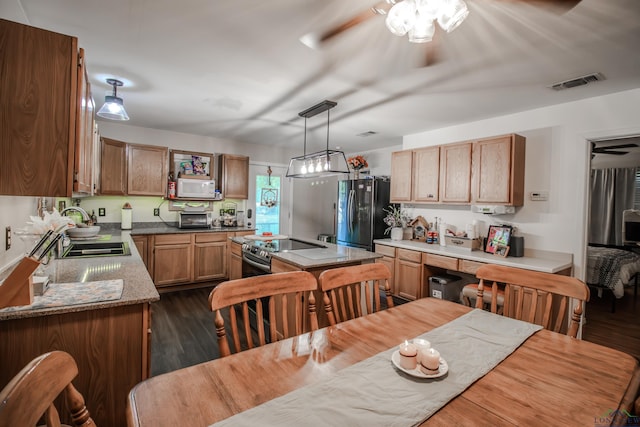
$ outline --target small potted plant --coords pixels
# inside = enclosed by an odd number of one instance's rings
[[[411,222],[411,219],[408,214],[404,211],[402,211],[400,207],[395,205],[390,205],[388,209],[383,209],[387,214],[383,221],[388,227],[386,228],[384,233],[387,234],[391,233],[391,240],[402,240],[403,236],[403,228],[407,226],[407,224]]]

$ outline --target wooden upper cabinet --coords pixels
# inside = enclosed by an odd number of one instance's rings
[[[522,206],[524,202],[524,176],[525,154],[525,138],[519,135],[512,134],[477,141],[474,143],[473,154],[473,202],[479,204],[501,204],[517,206]]]
[[[449,144],[440,146],[440,201],[448,203],[469,203],[471,199],[470,191],[471,187],[472,144],[472,143]]]
[[[391,174],[390,197],[390,201],[395,203],[404,202],[408,202],[412,200],[412,164],[413,158],[411,150],[405,150],[403,151],[393,152],[391,156]]]
[[[5,20],[0,19],[0,125],[0,195],[71,197],[73,190],[74,152],[77,105],[78,50],[76,38]]]
[[[413,151],[413,196],[412,200],[416,202],[437,202],[439,199],[439,194],[440,146],[434,146]]]
[[[126,195],[127,177],[127,143],[106,138],[101,138],[101,162],[100,185],[100,194],[105,195]]]
[[[249,195],[248,185],[249,177],[249,157],[236,155],[222,154],[219,155],[218,180],[220,184],[223,197],[235,199],[248,199]]]
[[[128,144],[127,153],[127,195],[134,195],[165,196],[168,176],[168,151],[167,147],[133,144]]]
[[[75,145],[73,190],[75,193],[88,194],[93,194],[94,186],[94,176],[93,172],[94,168],[94,113],[95,107],[91,92],[91,86],[89,82],[87,71],[85,64],[84,49],[80,48],[78,56],[79,62],[77,69],[77,79],[78,83],[77,98],[77,112]]]

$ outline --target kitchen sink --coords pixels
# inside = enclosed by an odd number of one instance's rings
[[[63,253],[62,258],[84,258],[93,257],[116,256],[130,255],[131,254],[129,246],[127,242],[88,242],[86,243],[72,243]]]

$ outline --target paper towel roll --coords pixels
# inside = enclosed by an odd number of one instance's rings
[[[132,209],[129,205],[129,207],[123,207],[122,210],[121,225],[121,229],[126,230],[130,230],[132,227]]]

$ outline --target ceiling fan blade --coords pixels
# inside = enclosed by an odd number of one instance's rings
[[[311,48],[317,49],[323,44],[344,32],[376,16],[386,14],[395,1],[391,2],[386,0],[382,0],[373,5],[369,8],[334,26],[324,31],[305,34],[300,39],[301,42]]]
[[[524,2],[539,7],[544,8],[550,11],[555,13],[562,14],[567,12],[575,7],[582,0],[502,0],[505,1],[509,1],[513,3],[522,3]]]
[[[608,146],[598,147],[598,149],[607,150],[613,149],[628,148],[638,147],[638,145],[634,143],[628,143],[626,144],[610,145]]]
[[[624,151],[616,151],[598,150],[594,150],[593,153],[602,154],[620,155],[624,155],[629,153],[630,152]]]

